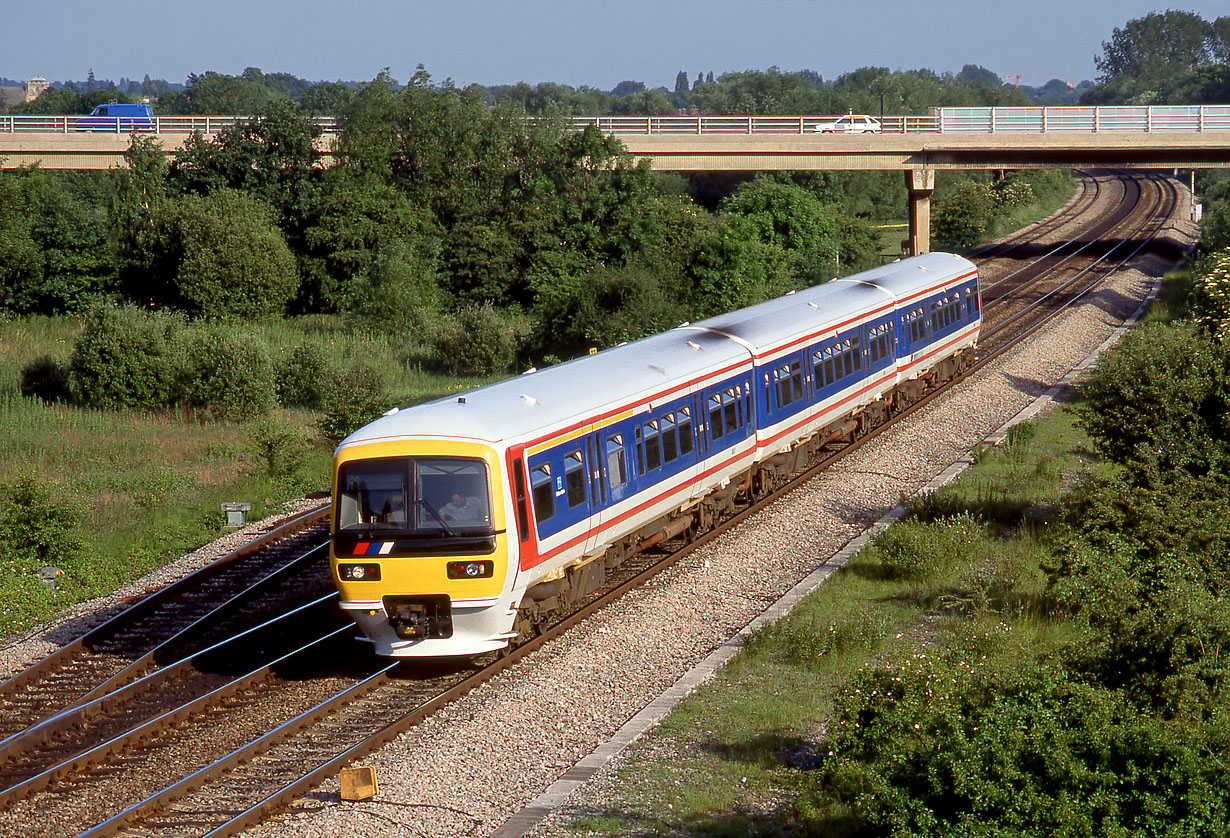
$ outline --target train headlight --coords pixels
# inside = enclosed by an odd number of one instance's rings
[[[488,561],[474,560],[476,561],[457,561],[447,563],[447,575],[449,579],[463,579],[486,578],[492,577],[494,572],[494,562]]]
[[[338,576],[343,581],[379,581],[381,577],[380,565],[372,563],[358,564],[343,563],[338,565]]]

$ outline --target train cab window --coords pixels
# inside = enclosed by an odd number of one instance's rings
[[[710,431],[711,439],[716,440],[725,434],[722,410],[722,402],[720,394],[715,394],[709,398],[709,411]]]
[[[340,529],[405,530],[407,510],[405,500],[409,495],[409,472],[406,461],[390,460],[347,464],[339,478]]]
[[[645,455],[645,466],[648,471],[658,468],[662,463],[662,449],[658,421],[652,420],[643,425],[643,435]]]
[[[442,534],[470,536],[492,532],[490,489],[486,464],[481,459],[461,457],[391,457],[350,461],[343,464],[338,473],[337,531],[372,533],[376,531],[395,532],[401,537],[423,536],[437,538]]]
[[[567,502],[571,509],[586,502],[586,482],[584,465],[581,451],[579,449],[567,453],[564,458],[565,483]]]
[[[690,413],[690,408],[685,407],[679,411],[677,419],[677,426],[679,441],[680,456],[690,454],[694,447],[693,428]]]
[[[544,463],[531,468],[531,492],[536,522],[541,523],[554,516],[554,495],[550,463]]]
[[[607,471],[611,489],[616,489],[624,485],[627,480],[624,446],[621,434],[616,434],[609,437],[606,442]]]
[[[678,457],[678,440],[674,413],[666,413],[661,421],[660,429],[662,444],[663,463],[670,463]]]

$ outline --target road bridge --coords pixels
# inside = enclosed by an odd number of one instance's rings
[[[901,170],[910,194],[910,248],[917,253],[929,251],[929,203],[937,169],[1171,169],[1230,168],[1230,105],[1190,106],[1018,108],[939,108],[924,116],[880,117],[877,132],[855,134],[823,133],[836,117],[808,116],[577,117],[573,127],[589,125],[619,137],[632,155],[649,160],[655,170],[680,172],[729,171]],[[48,168],[105,169],[121,165],[130,140],[126,133],[77,130],[74,116],[0,117],[0,161],[7,167],[36,162]],[[159,117],[151,134],[168,152],[175,153],[192,132],[213,135],[224,126],[246,121],[247,117]],[[331,164],[339,125],[329,116],[315,119],[322,133],[316,144],[322,166]]]

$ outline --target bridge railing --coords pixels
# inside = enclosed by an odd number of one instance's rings
[[[1041,107],[977,107],[932,109],[938,121],[938,130],[943,133],[1024,133],[1181,132],[1230,131],[1230,105],[1161,105],[1157,106]]]
[[[79,115],[0,115],[0,133],[109,133],[124,132],[178,134],[190,134],[195,132],[214,134],[226,127],[249,122],[251,116],[156,116],[148,127],[143,124],[149,121],[142,117],[103,117]],[[325,133],[337,133],[340,129],[335,116],[312,117],[310,121]],[[134,122],[141,127],[132,128]]]
[[[573,117],[571,121],[574,128],[579,129],[592,124],[604,133],[642,135],[718,135],[779,134],[794,135],[814,133],[838,119],[840,115],[816,116],[613,116]],[[879,118],[884,133],[931,132],[938,130],[938,118],[934,115],[919,116],[887,116]]]
[[[883,133],[1018,133],[1179,132],[1230,131],[1230,105],[1159,105],[1153,106],[976,107],[934,108],[925,116],[878,116]],[[840,117],[816,115],[812,116],[611,116],[573,117],[572,126],[578,129],[591,124],[605,133],[628,135],[802,135],[814,133]],[[130,131],[133,117],[111,118],[87,117],[68,115],[0,115],[0,133],[110,133]],[[162,134],[215,133],[226,127],[250,120],[248,116],[155,116],[152,127],[135,130]],[[312,117],[312,122],[326,134],[341,131],[335,116]]]

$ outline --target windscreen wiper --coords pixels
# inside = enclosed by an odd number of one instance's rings
[[[424,507],[439,523],[444,534],[449,537],[457,537],[456,533],[451,530],[440,513],[436,511],[432,505],[423,498],[417,498],[417,503]]]

